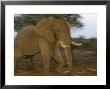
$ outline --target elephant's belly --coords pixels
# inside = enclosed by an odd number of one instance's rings
[[[41,51],[38,49],[37,50],[25,49],[24,51],[23,49],[23,54],[26,55],[33,55]]]
[[[32,55],[40,51],[39,47],[37,46],[39,45],[25,45],[25,47],[23,47],[23,54],[26,55]]]
[[[27,44],[24,40],[24,42],[18,41],[20,42],[17,42],[21,48],[22,50],[22,54],[25,55],[34,55],[36,53],[40,51],[39,48],[38,43],[36,42],[27,42]],[[32,44],[33,43],[35,44]]]

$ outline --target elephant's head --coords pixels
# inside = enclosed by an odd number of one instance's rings
[[[62,20],[58,20],[58,19],[55,20],[51,19],[53,20],[44,19],[40,21],[39,21],[36,26],[35,32],[40,36],[47,40],[49,43],[54,43],[56,42],[60,44],[62,48],[63,47],[64,48],[67,61],[69,70],[73,69],[72,68],[72,55],[71,48],[71,44],[75,44],[72,42],[71,43],[70,29],[69,25],[66,21]]]

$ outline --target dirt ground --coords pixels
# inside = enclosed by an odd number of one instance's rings
[[[97,74],[97,53],[96,51],[88,50],[74,49],[73,52],[73,71],[72,69],[71,73],[67,74],[59,74],[56,70],[57,65],[58,65],[56,61],[52,60],[51,59],[50,70],[50,74],[51,72],[50,76],[96,76]],[[15,73],[15,76],[43,76],[43,62],[40,54],[38,54],[34,56],[33,59],[33,63],[31,64],[29,60],[23,60],[19,62],[19,66],[18,71],[19,72]],[[66,63],[65,56],[62,57],[64,57],[65,63],[65,69],[66,67]],[[64,56],[64,51],[62,51],[62,53]]]

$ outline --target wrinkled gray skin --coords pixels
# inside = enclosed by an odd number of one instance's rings
[[[29,26],[23,27],[18,34],[15,40],[14,47],[14,66],[16,70],[16,66],[19,59],[27,56],[34,55],[40,51],[43,59],[44,67],[44,72],[45,74],[49,74],[49,67],[50,59],[53,58],[59,63],[58,71],[61,72],[65,72],[63,73],[70,72],[72,69],[72,57],[71,44],[78,45],[78,46],[81,45],[73,42],[71,42],[70,31],[69,25],[63,20],[52,20],[42,19],[42,20],[38,22],[36,26],[31,25]],[[64,48],[67,61],[68,67],[68,71],[63,71],[64,62],[63,58],[61,54],[60,47],[62,47]]]

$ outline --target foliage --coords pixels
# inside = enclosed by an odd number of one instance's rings
[[[77,28],[83,27],[83,23],[80,21],[81,17],[79,14],[22,14],[20,15],[15,15],[14,18],[14,27],[16,31],[21,29],[22,26],[29,25],[36,25],[39,20],[45,17],[46,18],[50,16],[52,16],[57,19],[63,19],[67,21],[68,21],[68,22],[72,28],[74,26],[75,27],[79,27]]]

